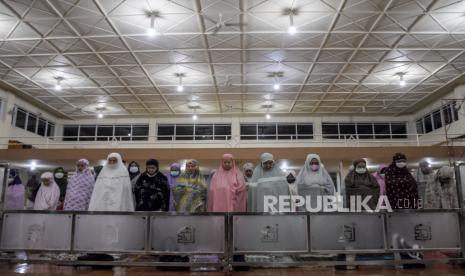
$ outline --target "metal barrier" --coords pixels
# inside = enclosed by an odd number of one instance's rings
[[[392,254],[408,251],[442,251],[462,253],[458,211],[410,211],[406,210],[392,213],[363,213],[359,214],[337,213],[216,213],[182,214],[155,212],[138,212],[132,213],[98,212],[34,211],[7,211],[3,213],[2,230],[0,242],[0,251],[20,251],[33,252],[44,251],[71,253],[114,253],[134,255],[217,255],[218,261],[214,263],[173,263],[157,261],[149,262],[127,261],[105,262],[85,262],[81,261],[60,262],[75,265],[85,264],[170,266],[212,266],[221,267],[228,272],[233,265],[269,266],[271,263],[235,262],[232,256],[246,254],[258,254],[278,256],[298,256],[304,254],[366,254],[377,253]],[[275,266],[279,264],[298,266],[318,263],[328,265],[343,264],[380,265],[409,263],[413,260],[398,260],[391,261],[314,261],[276,262],[270,265]],[[405,248],[396,243],[396,239],[401,239],[403,244],[416,245],[417,248]],[[38,262],[33,259],[29,260],[7,259],[2,261]],[[421,259],[414,262],[428,262]],[[464,260],[460,258],[446,260]]]

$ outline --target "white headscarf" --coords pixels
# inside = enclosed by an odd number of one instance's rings
[[[96,181],[89,206],[89,211],[134,211],[134,204],[132,194],[131,182],[129,176],[128,170],[124,165],[120,154],[116,153],[110,153],[107,158],[107,162],[101,171]],[[113,157],[117,159],[117,164],[113,165],[108,165],[108,160]]]
[[[322,194],[330,195],[334,195],[335,191],[334,185],[332,180],[329,174],[324,167],[319,156],[316,154],[308,154],[305,163],[303,167],[300,171],[297,177],[296,183],[299,190],[304,187],[309,188],[322,188],[325,192]],[[313,171],[310,166],[311,159],[317,159],[319,163],[319,168],[317,171]]]
[[[280,168],[274,164],[272,168],[266,172],[263,168],[263,163],[267,162],[268,161],[274,161],[274,156],[270,153],[263,153],[260,158],[261,164],[255,167],[252,178],[250,182],[258,182],[259,179],[263,178],[276,177],[280,177],[284,176],[284,174]]]
[[[56,210],[58,203],[60,195],[60,190],[58,186],[54,180],[54,175],[50,172],[46,172],[41,175],[41,179],[48,179],[50,185],[46,186],[42,183],[36,196],[34,204],[34,210]]]

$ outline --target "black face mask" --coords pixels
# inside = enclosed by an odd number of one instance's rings
[[[293,184],[296,180],[293,175],[288,175],[287,177],[287,181],[289,184]]]

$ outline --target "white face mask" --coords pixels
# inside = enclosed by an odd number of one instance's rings
[[[8,178],[8,182],[10,183],[14,181],[15,178]]]
[[[137,173],[139,170],[139,168],[135,166],[131,166],[129,170],[131,173]]]
[[[55,176],[55,178],[59,179],[63,178],[64,174],[62,173],[56,173]]]
[[[365,168],[356,168],[355,170],[357,174],[362,174],[366,173],[367,169]]]
[[[385,177],[385,174],[383,173],[379,175],[383,178]]]
[[[396,165],[398,168],[402,168],[406,167],[406,162],[397,162]]]

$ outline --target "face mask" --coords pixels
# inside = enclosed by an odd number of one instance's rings
[[[312,172],[313,171],[318,171],[320,166],[315,164],[313,165],[311,165]]]
[[[290,184],[294,183],[296,180],[292,175],[288,175],[290,176],[287,176],[287,182]]]
[[[8,182],[10,183],[14,181],[14,178],[8,178]]]
[[[406,167],[406,162],[397,162],[396,165],[398,168],[402,168]]]
[[[139,168],[135,166],[131,166],[129,170],[131,173],[137,173],[139,170]]]
[[[384,175],[386,174],[382,173],[379,175],[383,178],[386,176]]]
[[[170,171],[170,175],[174,177],[178,176],[180,172],[178,171]]]
[[[59,179],[63,178],[64,174],[62,173],[56,173],[55,176],[55,178]]]
[[[366,173],[367,169],[365,168],[356,168],[355,170],[357,174],[362,174]]]

